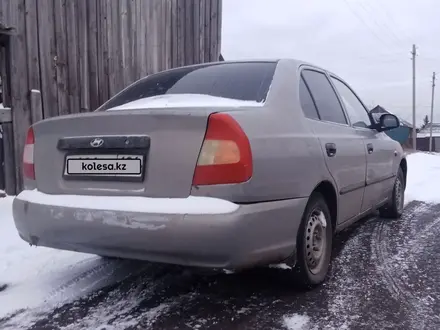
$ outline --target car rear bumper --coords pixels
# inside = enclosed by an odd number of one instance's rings
[[[36,191],[25,190],[13,200],[13,215],[16,227],[22,239],[34,245],[101,255],[128,258],[183,265],[219,268],[243,268],[280,261],[286,258],[295,251],[297,231],[307,202],[306,198],[241,205],[214,198],[202,197],[191,197],[187,199],[158,199],[139,197],[116,197],[49,195]]]

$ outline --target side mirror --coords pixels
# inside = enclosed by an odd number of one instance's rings
[[[380,118],[379,123],[377,126],[377,130],[380,131],[385,131],[400,127],[400,122],[398,118],[395,115],[391,114],[383,114]]]

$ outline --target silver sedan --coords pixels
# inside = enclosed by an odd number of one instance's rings
[[[403,211],[407,164],[401,145],[386,135],[384,131],[398,127],[400,122],[394,115],[385,114],[376,121],[346,82],[328,71],[300,61],[286,59],[281,60],[222,62],[182,67],[151,75],[132,84],[91,113],[62,116],[41,121],[29,128],[23,158],[24,189],[13,201],[13,215],[17,230],[22,239],[34,245],[101,255],[201,267],[238,269],[283,262],[295,267],[295,280],[309,288],[324,282],[329,268],[333,234],[379,208],[382,216],[399,218]]]

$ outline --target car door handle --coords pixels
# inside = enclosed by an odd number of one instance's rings
[[[337,151],[336,144],[332,143],[326,143],[325,148],[326,146],[326,151],[328,156],[331,157],[335,156]]]
[[[369,143],[367,145],[367,150],[370,155],[374,150],[373,144]]]

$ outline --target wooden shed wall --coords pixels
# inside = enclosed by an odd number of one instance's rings
[[[21,160],[26,131],[29,125],[44,118],[67,114],[92,111],[124,87],[143,76],[169,68],[183,65],[215,61],[219,59],[221,39],[221,12],[222,0],[0,0],[0,22],[15,29],[16,35],[11,38],[11,104],[13,119],[15,158],[17,191],[21,186]]]

